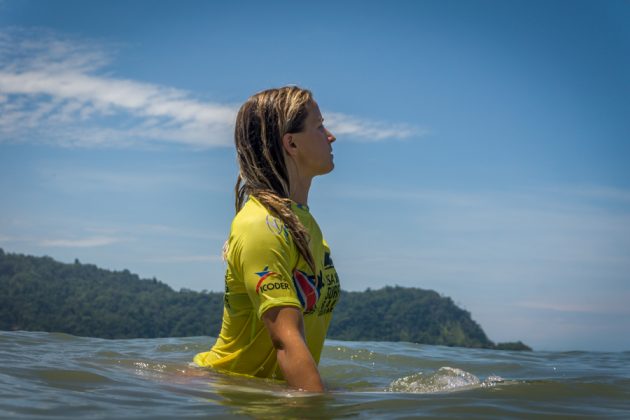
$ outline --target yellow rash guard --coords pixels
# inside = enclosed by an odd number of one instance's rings
[[[275,217],[254,197],[250,197],[233,221],[227,247],[227,267],[225,277],[224,311],[221,331],[214,346],[209,351],[197,354],[193,361],[200,366],[259,377],[283,379],[277,363],[276,352],[261,317],[267,309],[279,306],[293,306],[303,311],[306,342],[315,362],[319,362],[326,334],[340,291],[339,279],[330,256],[330,250],[322,235],[320,228],[306,206],[293,203],[292,208],[310,235],[309,246],[315,261],[316,273],[312,271],[299,253],[290,234],[281,220]]]

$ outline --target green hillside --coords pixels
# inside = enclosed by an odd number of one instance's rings
[[[220,328],[223,305],[223,293],[197,292],[183,289],[177,292],[155,279],[142,279],[126,270],[120,271],[105,270],[89,264],[64,264],[47,257],[36,257],[6,253],[0,248],[0,330],[20,330],[64,332],[75,335],[108,338],[142,338],[209,335],[216,336]],[[436,292],[412,288],[387,287],[382,289],[362,292],[342,292],[329,332],[328,338],[348,340],[403,341],[452,346],[499,348],[513,350],[530,349],[520,342],[495,345],[467,312],[457,307],[450,298],[442,297]]]
[[[450,298],[442,297],[434,291],[413,288],[393,287],[386,287],[379,290],[367,290],[363,292],[345,292],[342,297],[342,304],[337,307],[329,336],[346,340],[401,341],[441,345],[472,347],[492,347],[493,345],[479,325],[471,319],[470,313],[457,307]]]

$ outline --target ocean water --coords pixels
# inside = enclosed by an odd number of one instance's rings
[[[408,343],[327,341],[319,368],[330,392],[322,395],[294,392],[279,382],[227,375],[193,366],[190,362],[194,354],[207,349],[214,340],[207,337],[117,340],[108,340],[53,333],[0,331],[0,418],[263,418],[455,418],[630,418],[630,352],[517,352],[443,347]]]

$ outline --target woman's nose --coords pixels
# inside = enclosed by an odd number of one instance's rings
[[[329,142],[332,143],[336,141],[336,138],[327,128],[326,131],[328,139]]]

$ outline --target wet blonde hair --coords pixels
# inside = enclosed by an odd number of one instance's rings
[[[315,262],[308,246],[309,238],[308,233],[296,215],[291,209],[290,186],[283,148],[282,139],[285,134],[301,132],[304,128],[304,124],[308,113],[307,106],[313,100],[311,91],[295,86],[285,87],[265,90],[250,97],[241,107],[237,116],[235,130],[235,143],[240,170],[235,187],[235,209],[237,213],[243,206],[248,196],[253,196],[273,214],[281,220],[289,231],[300,254],[315,273]]]

